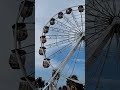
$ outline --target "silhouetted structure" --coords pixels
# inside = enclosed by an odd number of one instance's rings
[[[76,83],[71,80],[67,79],[66,84],[67,82],[67,86],[71,89],[69,90],[84,90],[84,88],[83,84]],[[78,80],[77,76],[75,75],[71,75],[73,76],[67,77],[74,80]]]

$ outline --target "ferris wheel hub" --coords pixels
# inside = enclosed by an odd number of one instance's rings
[[[114,20],[115,24],[120,24],[120,17],[115,17]]]

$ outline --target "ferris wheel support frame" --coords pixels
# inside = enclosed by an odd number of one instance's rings
[[[95,50],[94,48],[92,52],[91,53],[91,57],[90,55],[86,61],[86,65],[88,66],[93,60],[94,54],[95,56],[96,50],[98,53],[98,50],[102,50],[104,46],[101,48],[100,45],[102,44],[106,37],[107,37],[107,40],[109,38],[111,34],[110,34],[112,27],[116,24],[120,23],[120,18],[119,17],[115,17],[112,22],[106,29],[103,35],[102,36],[102,37],[96,46],[96,49],[94,46]],[[105,44],[107,42],[106,40]]]
[[[27,77],[27,74],[25,68],[22,63],[19,55],[17,49],[17,25],[20,15],[21,12],[24,6],[26,0],[22,0],[24,1],[22,6],[21,7],[21,8],[17,16],[16,21],[14,33],[13,37],[14,35],[14,44],[16,57],[18,61],[19,65],[23,75],[24,75],[26,80],[30,86],[33,90],[35,89],[35,87]],[[19,48],[20,48],[20,47],[19,46]]]
[[[66,64],[70,59],[74,52],[75,52],[81,41],[85,35],[84,31],[83,33],[81,33],[80,37],[77,42],[76,44],[71,50],[63,61],[59,66],[52,78],[48,81],[48,85],[43,88],[43,90],[47,90],[46,89],[51,83],[54,79],[55,77],[58,73],[58,72],[64,68]]]

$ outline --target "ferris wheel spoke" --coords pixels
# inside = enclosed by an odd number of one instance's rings
[[[62,33],[69,34],[70,32],[73,33],[77,33],[71,30],[74,30],[72,29],[63,29],[54,27],[50,27],[50,31],[53,31]]]
[[[64,16],[64,20],[71,26],[76,29],[79,30],[78,26],[77,28],[76,25],[71,22],[66,16]]]
[[[78,48],[78,51],[74,59],[74,63],[73,68],[71,74],[72,75],[73,75],[75,68],[78,58],[78,57],[80,53],[81,43],[80,44]]]
[[[92,46],[92,43],[96,42],[100,37],[98,37],[94,39],[89,42],[89,44],[87,41],[86,48],[88,45],[88,48],[91,44]]]
[[[95,27],[98,26],[108,25],[108,22],[110,21],[99,22],[99,21],[98,19],[98,23],[94,25]]]
[[[46,38],[49,39],[63,39],[61,38],[65,39],[70,37],[74,37],[76,35],[74,34],[70,34],[68,35],[46,35]]]
[[[90,12],[87,12],[86,10],[86,15],[94,17],[98,19],[98,20],[102,19],[105,20],[103,19],[108,19],[110,18],[99,16],[101,15],[96,15]]]
[[[98,34],[102,32],[107,28],[108,28],[109,25],[105,27],[98,31],[91,33],[86,33],[87,38],[85,39],[87,40],[93,37],[93,36]],[[89,36],[91,37],[88,37]]]
[[[66,72],[65,74],[64,72],[64,76],[68,77],[67,76],[69,75],[66,75],[70,73],[69,72],[71,69],[72,65],[74,62],[72,60],[71,62]],[[62,73],[62,75],[63,75],[63,74]]]
[[[100,20],[99,18],[97,22],[94,20],[86,19],[86,23],[97,23],[98,21],[98,24],[97,25],[102,23],[106,23],[104,22],[108,23],[110,21],[105,20],[101,21]]]
[[[104,58],[102,57],[100,61],[99,59],[99,63],[97,65],[95,72],[91,73],[90,77],[90,81],[91,80],[99,74],[101,68]]]
[[[71,14],[73,19],[77,26],[80,32],[82,31],[80,31],[81,29],[81,28],[76,18],[75,17],[74,13],[72,12]]]
[[[97,23],[101,23],[110,21],[109,20],[109,18],[103,18],[99,17],[95,20],[91,20],[93,19],[86,18],[86,23],[90,22]],[[96,22],[96,20],[97,20],[97,21]],[[102,21],[101,22],[101,20],[102,20]],[[99,21],[100,22],[98,22],[98,21]]]
[[[96,84],[95,90],[97,90],[98,86],[100,82],[101,76],[105,65],[108,55],[108,54],[112,40],[114,33],[113,34],[108,45],[107,51],[105,57],[102,67],[102,68],[99,75],[98,80]]]
[[[95,11],[100,13],[104,16],[110,17],[108,16],[110,15],[107,15],[103,12],[98,9],[99,8],[93,8],[96,6],[93,7],[89,5],[86,5],[86,7],[88,7]],[[85,11],[88,12],[90,11]]]
[[[104,17],[100,18],[102,17],[97,16],[99,17],[94,20],[91,19],[86,17],[86,20],[89,21],[94,21],[92,22],[96,21],[97,22],[96,20],[99,20],[101,22],[103,22],[109,19],[110,18],[103,18]],[[100,20],[102,19],[102,21]]]
[[[69,43],[69,41],[72,41],[70,40],[75,38],[73,37],[66,39],[53,43],[45,45],[46,47],[50,47],[57,46],[62,44]]]
[[[113,0],[113,3],[114,15],[117,15],[116,8],[116,0]]]
[[[99,27],[96,32],[96,29],[97,28],[92,28],[95,29],[95,31],[93,31],[85,34],[87,35],[85,36],[89,36],[98,34],[105,30],[109,25],[105,25],[104,27]],[[91,31],[90,29],[86,29],[86,30]]]
[[[112,14],[114,15],[114,14],[113,10],[112,10],[110,5],[108,1],[106,1],[107,5],[109,8]]]
[[[65,66],[66,65],[64,64],[68,62],[64,61],[59,65],[58,69],[59,67],[62,72],[63,69],[64,68],[59,66],[63,65]],[[80,41],[78,41],[76,48],[75,46],[76,49],[75,48],[74,52],[70,52],[69,54],[73,53],[75,52],[80,42],[81,41],[82,37],[79,38]],[[68,54],[68,57],[64,59],[67,59],[69,56]]]
[[[96,46],[97,48],[93,50],[95,51],[93,55],[92,53],[91,56],[89,57],[92,57],[88,59],[89,61],[87,62],[91,62],[94,63],[92,61],[94,56],[98,55],[98,54],[103,48],[106,44],[111,36],[111,35],[113,31],[111,29],[110,33],[109,31],[107,35],[106,33],[106,37],[105,35],[104,39],[102,39],[101,43],[99,42],[96,44],[99,46]],[[97,54],[97,52],[98,52],[98,53]]]
[[[51,58],[57,54],[60,53],[64,52],[66,49],[72,46],[72,42],[64,46],[49,56],[47,57]],[[74,42],[74,41],[73,40],[73,42]]]
[[[106,23],[101,23],[103,24],[96,25],[92,27],[88,26],[90,27],[86,27],[86,30],[95,29],[93,28],[101,27],[106,24],[108,24]],[[106,25],[106,26],[107,26],[108,25]]]
[[[86,18],[86,23],[98,23],[97,25],[102,23],[109,23],[108,19],[104,19],[101,21],[101,18],[99,18],[95,20],[91,20],[92,19]],[[97,20],[97,21],[96,20]]]
[[[70,64],[66,73],[64,73],[64,76],[68,76],[67,73],[69,74],[68,71],[69,73],[69,69],[70,71],[73,63],[73,66],[72,71],[70,75],[72,75],[75,69],[76,63],[77,65],[77,60],[80,53],[80,50],[81,42],[78,48],[78,53],[76,50],[77,54],[78,55],[74,55],[73,59],[75,60],[72,60]],[[63,75],[63,74],[62,73],[62,75]]]
[[[109,25],[105,25],[103,28],[102,25],[97,25],[93,27],[89,27],[85,29],[89,31],[90,29],[94,30],[94,33],[92,32],[91,35],[94,35],[92,34],[97,33],[104,31],[102,29],[108,26]],[[98,27],[98,29],[95,28]],[[88,34],[88,33],[86,34],[87,36]],[[103,31],[100,31],[101,30]],[[89,33],[89,34],[90,34],[91,33]]]
[[[108,18],[97,15],[92,14],[94,13],[90,13],[90,10],[89,12],[87,11],[86,10],[86,15],[89,15],[93,17],[104,19],[110,19]]]
[[[68,38],[69,38],[69,35],[46,35],[46,38],[49,39],[60,39],[65,38],[63,39]]]
[[[80,32],[78,30],[73,27],[71,27],[67,25],[62,23],[63,22],[57,21],[57,24],[67,29],[73,30],[77,32]]]
[[[96,0],[95,0],[98,4],[99,6],[103,8],[103,10],[105,10],[110,16],[114,16],[110,14],[108,10],[108,9],[105,8],[101,5],[103,4],[101,4]],[[110,7],[110,9],[111,9],[111,8]],[[112,12],[112,11],[111,10],[111,12]]]
[[[81,17],[79,13],[78,12],[78,16],[76,13],[76,15],[72,12],[73,13],[76,20],[80,18]],[[86,18],[84,16],[86,15],[82,13],[80,14],[84,17],[82,18]],[[70,19],[73,19],[72,13]],[[78,24],[79,26],[79,22],[77,20]]]
[[[92,78],[96,76],[93,75],[96,75],[100,73],[99,71],[100,71],[102,67],[102,63],[104,63],[104,61],[101,61],[106,59],[104,59],[104,54],[103,57],[103,59],[101,58],[102,60],[101,60],[100,60],[94,73],[92,73],[90,77]],[[108,43],[107,47],[110,48],[111,40],[112,42],[113,34],[108,42],[109,44]],[[107,52],[104,53],[106,53],[105,58],[107,58],[108,53],[108,49]]]
[[[113,16],[113,13],[108,11],[110,10],[109,9],[106,4],[106,1],[101,4],[103,4],[105,9],[107,13],[109,13],[110,16]]]
[[[82,33],[84,28],[83,27],[83,20],[82,13],[80,13],[81,15],[81,21],[82,31]]]
[[[108,10],[106,7],[105,3],[106,2],[100,2],[103,4],[101,4],[96,0],[95,0],[98,4],[101,8],[102,7],[102,10],[106,12],[111,16],[113,16]],[[101,6],[104,5],[105,7]],[[98,9],[98,8],[97,7],[97,9]]]

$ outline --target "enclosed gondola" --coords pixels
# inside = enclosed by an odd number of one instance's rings
[[[20,6],[20,10],[22,8],[21,12],[20,16],[21,14],[21,17],[25,18],[31,16],[33,11],[34,3],[35,2],[29,1],[22,1]],[[22,5],[24,4],[24,6]],[[21,7],[23,6],[23,8]]]
[[[43,61],[43,67],[45,68],[49,68],[50,66],[50,59],[49,58],[45,58]]]
[[[52,18],[50,20],[50,25],[54,25],[55,24],[55,20],[56,19]]]
[[[20,69],[20,68],[17,57],[16,58],[15,50],[12,50],[12,53],[10,54],[9,63],[12,69]],[[23,50],[20,50],[18,49],[17,51],[20,56],[20,59],[23,65],[25,64],[25,57],[26,59],[25,55],[27,53]]]
[[[49,27],[48,26],[44,26],[43,31],[44,33],[48,33],[49,29]]]
[[[64,12],[59,12],[58,14],[58,18],[61,19],[62,19],[64,14],[62,13]]]
[[[26,24],[24,23],[19,23],[15,24],[12,26],[13,30],[14,33],[16,28],[17,29],[16,33],[17,41],[21,41],[25,40],[28,36],[27,27],[26,29]]]
[[[44,55],[46,51],[46,48],[44,47],[40,47],[39,52],[40,55]]]
[[[83,4],[82,6],[81,4],[78,8],[79,12],[83,12],[84,10]]]
[[[66,11],[66,14],[71,14],[72,10],[72,8],[68,8]]]
[[[42,43],[46,43],[47,39],[46,41],[46,36],[41,36],[40,39]]]

